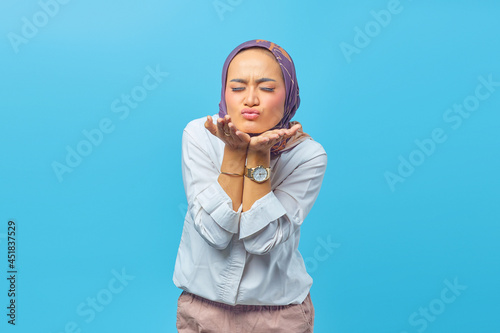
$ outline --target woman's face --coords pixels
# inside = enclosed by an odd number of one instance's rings
[[[286,90],[280,67],[271,52],[261,48],[243,50],[235,56],[228,67],[226,84],[225,97],[227,112],[231,117],[232,121],[238,130],[248,133],[262,133],[272,128],[278,124],[284,115],[284,107],[286,95]]]

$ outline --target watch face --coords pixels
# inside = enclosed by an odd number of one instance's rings
[[[253,174],[253,178],[257,181],[263,181],[266,179],[267,175],[268,174],[266,169],[262,167],[258,167],[254,170]]]

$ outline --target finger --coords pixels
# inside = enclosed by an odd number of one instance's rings
[[[207,116],[207,119],[205,123],[205,128],[211,132],[211,134],[216,135],[216,128],[214,124],[211,116]]]
[[[229,125],[226,121],[226,119],[225,119],[222,127],[222,131],[221,135],[225,137],[226,138],[231,138],[231,130]]]
[[[207,116],[207,118],[205,122],[205,127],[208,128],[210,124],[213,124],[213,121],[211,116]]]
[[[274,131],[269,131],[262,134],[257,137],[255,143],[259,145],[267,145],[271,143],[271,141],[274,142],[278,142],[282,137],[282,132],[279,130],[272,130]]]
[[[228,133],[234,137],[236,137],[236,134],[237,130],[235,125],[231,122],[230,122],[227,124],[228,128]]]
[[[223,136],[224,130],[224,124],[225,122],[223,118],[218,118],[217,121],[217,133],[219,137]]]
[[[228,125],[230,133],[230,135],[233,139],[235,143],[239,144],[243,143],[243,144],[247,144],[250,142],[251,138],[248,134],[238,130],[234,124],[233,123],[229,123]]]
[[[278,129],[274,129],[276,130],[270,130],[266,132],[262,133],[262,135],[270,135],[278,133],[282,130]]]
[[[288,133],[289,132],[285,129],[276,129],[278,130],[274,130],[267,133],[270,135],[274,138],[276,137],[276,135],[280,138],[281,138],[285,137]]]
[[[291,128],[286,130],[286,134],[285,137],[288,138],[294,136],[298,131],[301,127],[302,126],[298,124],[296,125],[295,125]]]
[[[269,137],[261,137],[259,141],[260,144],[264,144],[264,145],[268,143],[269,143],[270,139]]]
[[[298,132],[302,127],[302,125],[301,124],[297,124],[295,125],[290,129],[293,133],[294,134]]]
[[[231,117],[229,115],[225,115],[224,120],[225,120],[224,129],[224,133],[232,134],[229,132],[231,132],[230,129],[229,125],[231,122]]]
[[[247,134],[247,133],[240,131],[236,129],[235,134],[236,137],[245,143],[250,143],[251,139],[250,135]]]

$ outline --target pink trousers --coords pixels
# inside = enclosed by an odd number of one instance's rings
[[[276,333],[281,332],[286,333],[312,333],[314,322],[314,309],[309,293],[303,303],[281,306],[229,305],[211,301],[193,294],[184,291],[180,296],[178,300],[177,317],[177,328],[179,333],[190,333],[194,332],[201,333],[241,333],[245,332],[260,333]]]

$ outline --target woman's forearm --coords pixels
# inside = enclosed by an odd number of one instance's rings
[[[271,180],[269,179],[262,183],[258,183],[244,176],[242,203],[243,204],[242,211],[248,211],[256,201],[271,192]],[[270,166],[270,152],[255,151],[249,150],[247,156],[247,168],[253,168],[261,165],[267,168]]]
[[[218,182],[231,199],[233,204],[233,210],[237,212],[242,202],[243,184],[243,176],[238,176],[221,173],[218,178]],[[243,175],[246,157],[246,150],[238,149],[232,149],[227,146],[225,146],[223,160],[221,166],[221,172],[231,173],[241,175]]]

